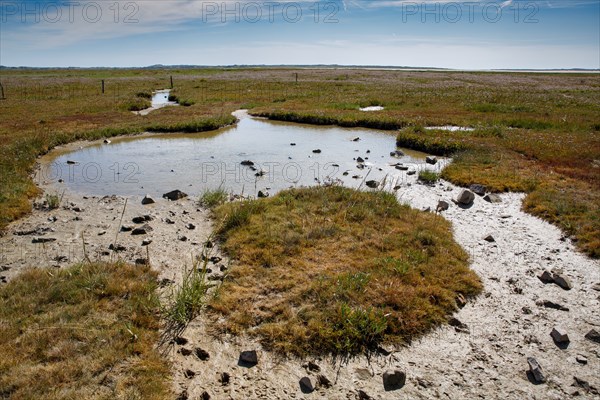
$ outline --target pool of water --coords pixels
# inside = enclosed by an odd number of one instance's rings
[[[164,90],[159,90],[155,92],[152,96],[151,103],[152,107],[158,107],[163,106],[167,104],[169,104],[169,100],[168,100],[170,92],[170,90],[166,89]]]
[[[272,194],[282,189],[336,181],[351,187],[364,186],[366,181],[375,180],[393,186],[409,180],[409,173],[423,168],[438,169],[442,163],[432,166],[424,163],[426,154],[395,147],[395,133],[374,130],[316,126],[271,121],[250,117],[244,112],[236,112],[240,122],[233,126],[214,131],[194,134],[172,134],[116,138],[107,144],[97,143],[74,150],[56,149],[43,158],[39,177],[46,182],[54,182],[60,189],[65,187],[74,192],[93,195],[143,195],[147,193],[158,197],[167,191],[179,189],[191,195],[200,194],[206,190],[222,187],[234,193],[256,196],[260,189]],[[405,155],[390,155],[400,149]]]

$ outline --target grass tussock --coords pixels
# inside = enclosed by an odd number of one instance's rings
[[[67,398],[108,399],[120,398],[135,399],[163,399],[169,396],[169,367],[155,350],[159,329],[158,301],[155,295],[156,275],[146,267],[118,264],[91,264],[77,265],[64,270],[31,269],[0,288],[0,345],[2,352],[0,359],[0,393],[3,398],[20,399],[63,399]]]
[[[226,202],[229,196],[226,190],[221,187],[213,190],[212,189],[206,190],[203,192],[199,200],[199,205],[211,209],[222,204]]]
[[[418,180],[427,184],[432,184],[436,183],[439,179],[440,178],[440,174],[434,171],[426,170],[420,170],[418,176]]]
[[[264,345],[273,350],[301,355],[319,353],[352,354],[370,350],[382,342],[405,343],[444,322],[450,313],[456,310],[456,299],[459,294],[467,297],[476,295],[481,289],[480,280],[468,267],[468,255],[453,241],[449,223],[439,216],[418,211],[399,204],[393,195],[382,191],[365,192],[334,186],[290,190],[282,192],[272,198],[225,204],[215,209],[215,215],[221,223],[219,232],[224,249],[237,260],[217,296],[209,303],[218,329],[236,334],[245,332],[258,336]]]

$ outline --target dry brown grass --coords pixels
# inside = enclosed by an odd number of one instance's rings
[[[382,192],[363,192],[336,186],[287,190],[270,199],[225,204],[215,210],[225,250],[235,258],[236,263],[217,296],[210,304],[218,329],[238,334],[244,332],[257,335],[267,348],[286,353],[356,353],[373,349],[381,342],[405,343],[444,322],[450,313],[456,310],[456,299],[459,294],[468,297],[476,295],[482,289],[478,277],[468,267],[468,256],[453,239],[449,223],[440,216],[415,210],[399,204],[393,194]],[[219,314],[226,317],[222,323]]]
[[[118,263],[77,265],[64,270],[30,269],[0,288],[0,397],[15,399],[163,399],[169,396],[169,366],[155,350],[159,329],[158,304],[155,296],[156,276],[148,267],[127,265]]]

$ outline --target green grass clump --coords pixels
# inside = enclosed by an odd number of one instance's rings
[[[179,286],[172,290],[165,300],[165,306],[162,313],[166,321],[166,326],[170,329],[179,330],[199,315],[206,302],[207,292],[210,287],[206,279],[206,264],[199,268],[196,265],[188,271],[184,271],[182,282]]]
[[[204,191],[200,198],[199,203],[201,206],[206,207],[211,209],[226,202],[229,196],[226,191],[222,187],[217,189]]]
[[[56,209],[60,206],[61,198],[62,197],[57,194],[46,194],[46,201],[49,209],[52,209],[50,210]]]
[[[468,145],[466,141],[459,137],[457,133],[430,131],[417,127],[413,129],[409,128],[402,130],[397,134],[396,143],[398,147],[403,147],[421,151],[436,155],[444,156],[448,156],[466,149]]]
[[[436,183],[439,179],[440,178],[440,174],[434,171],[426,170],[420,170],[418,176],[418,180],[427,184],[432,184]]]
[[[453,239],[449,223],[437,215],[421,212],[399,204],[394,195],[383,191],[367,192],[334,186],[286,190],[270,198],[240,203],[228,203],[214,209],[216,219],[221,222],[219,233],[224,250],[236,260],[217,295],[208,304],[217,332],[255,335],[267,349],[300,355],[313,354],[353,354],[370,351],[383,342],[406,343],[445,321],[456,308],[455,298],[460,294],[469,298],[480,292],[481,284],[475,273],[468,268],[468,256]]]
[[[155,346],[159,336],[158,300],[155,294],[157,274],[145,266],[133,266],[117,263],[113,264],[81,264],[62,270],[30,269],[0,288],[0,345],[2,352],[0,359],[0,392],[3,398],[25,399],[126,398],[161,399],[170,397],[169,365],[157,352]]]

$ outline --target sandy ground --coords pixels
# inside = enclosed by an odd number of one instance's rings
[[[248,338],[221,337],[217,339],[208,335],[203,317],[193,321],[182,335],[188,343],[170,346],[168,353],[173,362],[174,390],[177,394],[187,393],[189,398],[236,399],[283,399],[306,398],[341,399],[369,398],[380,399],[475,399],[561,399],[573,397],[600,399],[600,345],[583,337],[591,328],[600,331],[600,290],[600,263],[583,256],[554,226],[520,211],[523,194],[504,194],[500,204],[490,204],[477,195],[471,208],[462,208],[451,202],[461,189],[444,181],[433,187],[417,184],[414,175],[398,191],[398,199],[420,209],[435,208],[439,199],[450,201],[450,208],[442,214],[453,223],[455,238],[471,255],[472,266],[484,283],[484,293],[454,315],[466,328],[442,327],[409,346],[371,357],[359,357],[342,362],[325,358],[316,360],[282,359],[262,350],[259,344]],[[207,211],[197,206],[197,199],[188,197],[174,202],[156,198],[156,204],[142,205],[140,197],[87,197],[66,191],[60,208],[52,211],[37,209],[29,216],[10,225],[6,235],[0,238],[0,274],[6,282],[28,265],[62,267],[87,258],[105,260],[120,258],[132,262],[149,261],[165,284],[179,280],[184,269],[190,268],[211,233],[212,225]],[[554,284],[544,284],[536,276],[545,269],[561,269],[574,286],[568,291]],[[404,371],[407,377],[405,387],[385,392],[381,374],[394,368]],[[544,370],[548,383],[534,384],[527,378],[527,357],[535,357]],[[122,225],[140,227],[131,218],[149,215],[152,231],[141,235],[119,231]],[[319,384],[314,392],[304,394],[299,383],[300,378],[307,377],[315,384],[319,374],[331,381],[331,387]],[[561,349],[553,341],[550,334],[555,325],[562,326],[569,335],[570,345]],[[258,350],[258,364],[249,368],[238,363],[240,351]],[[209,263],[211,280],[218,282],[228,261]],[[563,311],[540,305],[545,299],[570,309]],[[115,252],[108,249],[114,238],[122,250]],[[41,188],[50,193],[56,193],[56,187],[42,183]],[[195,349],[207,351],[209,359],[201,360]],[[495,238],[494,243],[483,240],[489,233]],[[312,361],[319,367],[305,368],[307,361]],[[222,382],[222,373],[229,374],[229,383]],[[45,243],[33,243],[39,239],[56,239]],[[143,245],[143,240],[151,240],[150,245]]]

